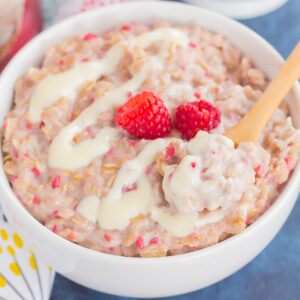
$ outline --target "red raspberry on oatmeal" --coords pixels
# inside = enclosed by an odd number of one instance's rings
[[[124,105],[119,108],[117,114],[116,119],[116,123],[124,129],[130,134],[138,138],[153,139],[167,136],[171,129],[171,118],[169,113],[162,99],[161,99],[156,95],[151,92],[145,91],[140,94],[136,95],[128,100]]]
[[[210,132],[211,130],[216,128],[219,124],[221,119],[221,114],[220,110],[204,100],[189,102],[185,102],[179,105],[176,110],[175,114],[175,118],[174,122],[176,127],[181,133],[183,137],[188,140],[194,137],[199,130],[202,130]]]

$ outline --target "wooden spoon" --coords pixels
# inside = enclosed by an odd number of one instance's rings
[[[247,141],[257,143],[259,139],[260,135],[266,124],[283,99],[292,87],[295,82],[300,76],[300,42],[299,42],[287,60],[273,80],[272,80],[263,94],[246,116],[235,126],[224,133],[225,136],[233,140],[236,145],[242,142],[246,142]]]

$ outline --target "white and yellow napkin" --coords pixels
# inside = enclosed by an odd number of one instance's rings
[[[29,300],[45,300],[49,299],[52,287],[54,277],[54,273],[51,268],[46,265],[36,258],[34,254],[27,249],[24,248],[24,242],[10,227],[10,226],[2,212],[0,206],[0,299],[11,300],[24,299]]]

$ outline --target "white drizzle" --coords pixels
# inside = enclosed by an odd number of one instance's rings
[[[144,174],[146,169],[155,159],[159,152],[169,144],[168,140],[164,139],[158,139],[148,143],[142,151],[133,159],[124,163],[119,171],[119,172],[109,193],[102,199],[100,207],[98,220],[101,228],[109,230],[115,229],[122,230],[127,227],[130,219],[140,214],[146,214],[153,201],[151,187],[145,175]],[[124,193],[121,191],[125,187],[133,184],[137,182],[137,189],[133,191]]]
[[[218,211],[201,216],[177,214],[173,215],[154,205],[151,186],[145,175],[146,168],[155,161],[157,154],[167,146],[169,141],[165,139],[158,139],[147,144],[137,157],[124,163],[118,174],[110,191],[101,201],[97,196],[89,196],[82,200],[76,210],[93,223],[97,219],[102,229],[111,230],[115,229],[122,230],[128,226],[130,219],[140,214],[151,212],[153,220],[157,221],[164,229],[176,236],[183,237],[193,232],[198,227],[218,221],[224,216]],[[161,71],[164,67],[164,61],[168,54],[168,50],[171,42],[185,46],[188,46],[188,38],[184,32],[176,29],[162,28],[138,36],[134,41],[140,47],[145,48],[157,41],[162,41],[161,49],[157,55],[150,58],[140,71],[135,74],[132,79],[116,89],[107,93],[102,97],[97,98],[93,104],[87,108],[72,122],[57,135],[50,146],[48,161],[50,167],[74,170],[81,167],[87,166],[92,159],[107,152],[110,147],[110,142],[118,137],[118,129],[104,128],[98,132],[95,138],[83,141],[72,147],[72,141],[75,135],[87,127],[96,123],[99,114],[125,102],[127,98],[127,91],[135,92],[144,81],[152,70]],[[35,91],[30,104],[29,112],[32,122],[39,122],[44,108],[52,105],[63,96],[74,102],[78,87],[88,80],[95,80],[100,77],[114,72],[124,54],[123,43],[121,42],[111,48],[101,60],[94,62],[78,64],[73,68],[63,73],[55,75],[50,75],[39,83]],[[123,194],[122,188],[135,183],[137,184],[137,189]]]
[[[109,143],[112,139],[114,134],[110,131],[111,136],[103,139],[103,141],[99,138],[82,142],[74,146],[71,145],[74,136],[82,131],[88,126],[95,124],[100,113],[108,110],[117,105],[123,104],[126,100],[128,91],[135,92],[145,80],[151,70],[161,71],[164,67],[164,61],[168,55],[168,51],[171,42],[185,46],[188,46],[188,38],[184,32],[176,29],[166,28],[162,28],[140,35],[135,39],[135,43],[142,48],[146,48],[156,41],[162,41],[162,45],[158,54],[150,58],[140,71],[135,74],[129,81],[117,88],[96,99],[94,103],[83,111],[75,120],[61,130],[50,145],[48,161],[50,167],[73,170],[77,168],[86,166],[94,157],[102,154],[109,149]],[[108,51],[104,58],[99,61],[93,62],[86,64],[80,64],[68,71],[57,75],[52,75],[46,78],[39,83],[33,96],[30,106],[29,113],[33,122],[40,121],[42,112],[44,108],[52,104],[63,96],[74,99],[76,95],[76,89],[87,80],[95,79],[105,74],[109,74],[114,72],[124,53],[122,42],[119,42]],[[100,132],[97,134],[103,137],[105,134]],[[88,148],[92,149],[88,152],[83,152]],[[85,142],[85,146],[80,145]]]
[[[98,197],[94,195],[91,195],[81,200],[77,208],[77,212],[78,212],[84,217],[92,222],[96,222],[99,208],[100,201]]]
[[[209,143],[209,134],[205,131],[198,131],[197,135],[186,144],[188,145],[186,145],[189,152],[193,155],[200,155],[204,152],[203,151],[207,150],[207,147]],[[232,140],[227,139],[230,141]]]
[[[167,212],[162,208],[156,207],[154,203],[150,184],[145,175],[146,168],[154,162],[159,152],[169,145],[169,140],[165,139],[158,139],[148,143],[142,151],[133,159],[124,163],[120,170],[110,191],[101,201],[98,219],[101,228],[108,230],[123,230],[129,225],[130,219],[140,214],[151,213],[151,218],[155,221],[159,223],[161,227],[172,234],[177,237],[182,237],[192,233],[198,228],[204,225],[220,221],[225,215],[219,210],[210,212],[204,215],[190,215],[181,213],[173,214]],[[133,191],[124,193],[122,191],[123,188],[137,182],[137,189]],[[178,188],[182,184],[178,181]]]
[[[65,72],[55,75],[49,75],[37,85],[30,103],[29,111],[30,117],[32,122],[41,122],[41,115],[45,107],[49,107],[62,97],[65,97],[69,99],[74,100],[76,96],[76,89],[85,82],[89,80],[95,80],[100,75],[99,68],[99,62],[93,63],[81,63],[77,65],[71,69]]]
[[[66,131],[66,134],[59,134],[53,141],[49,150],[48,163],[50,167],[54,167],[66,169],[73,171],[81,167],[85,167],[89,164],[91,160],[98,156],[106,153],[110,148],[110,142],[116,139],[118,130],[110,127],[105,127],[97,133],[94,139],[88,139],[81,142],[78,145],[74,146],[71,145],[70,140],[73,139],[72,132]]]
[[[198,196],[199,192],[198,189],[201,184],[201,167],[202,161],[200,157],[196,156],[186,155],[182,160],[178,166],[171,165],[165,167],[165,172],[162,184],[162,186],[165,196],[165,198],[169,203],[175,210],[181,213],[189,213],[195,211],[195,203],[199,203]],[[197,207],[200,212],[206,207]],[[195,167],[191,167],[192,162],[196,164]]]
[[[73,101],[75,100],[78,87],[87,81],[94,80],[104,75],[107,75],[114,72],[123,55],[123,48],[121,43],[118,43],[109,50],[103,59],[97,61],[77,64],[76,66],[64,72],[54,75],[49,75],[38,84],[32,97],[30,104],[29,111],[30,117],[32,122],[37,122],[41,121],[41,115],[44,108],[50,106],[62,97],[65,97]]]
[[[167,212],[160,208],[153,206],[151,210],[151,217],[154,221],[158,222],[163,229],[177,237],[184,237],[194,232],[198,228],[207,224],[215,223],[223,219],[224,215],[220,210],[207,213],[201,216],[194,215],[174,214]]]

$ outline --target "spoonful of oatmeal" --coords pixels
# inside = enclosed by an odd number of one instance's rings
[[[283,99],[290,90],[295,82],[300,76],[300,42],[299,42],[278,73],[268,86],[264,93],[241,122],[224,133],[224,135],[234,141],[237,145],[243,142],[249,141],[254,143],[258,142],[261,133],[267,123],[276,109],[280,104]]]

